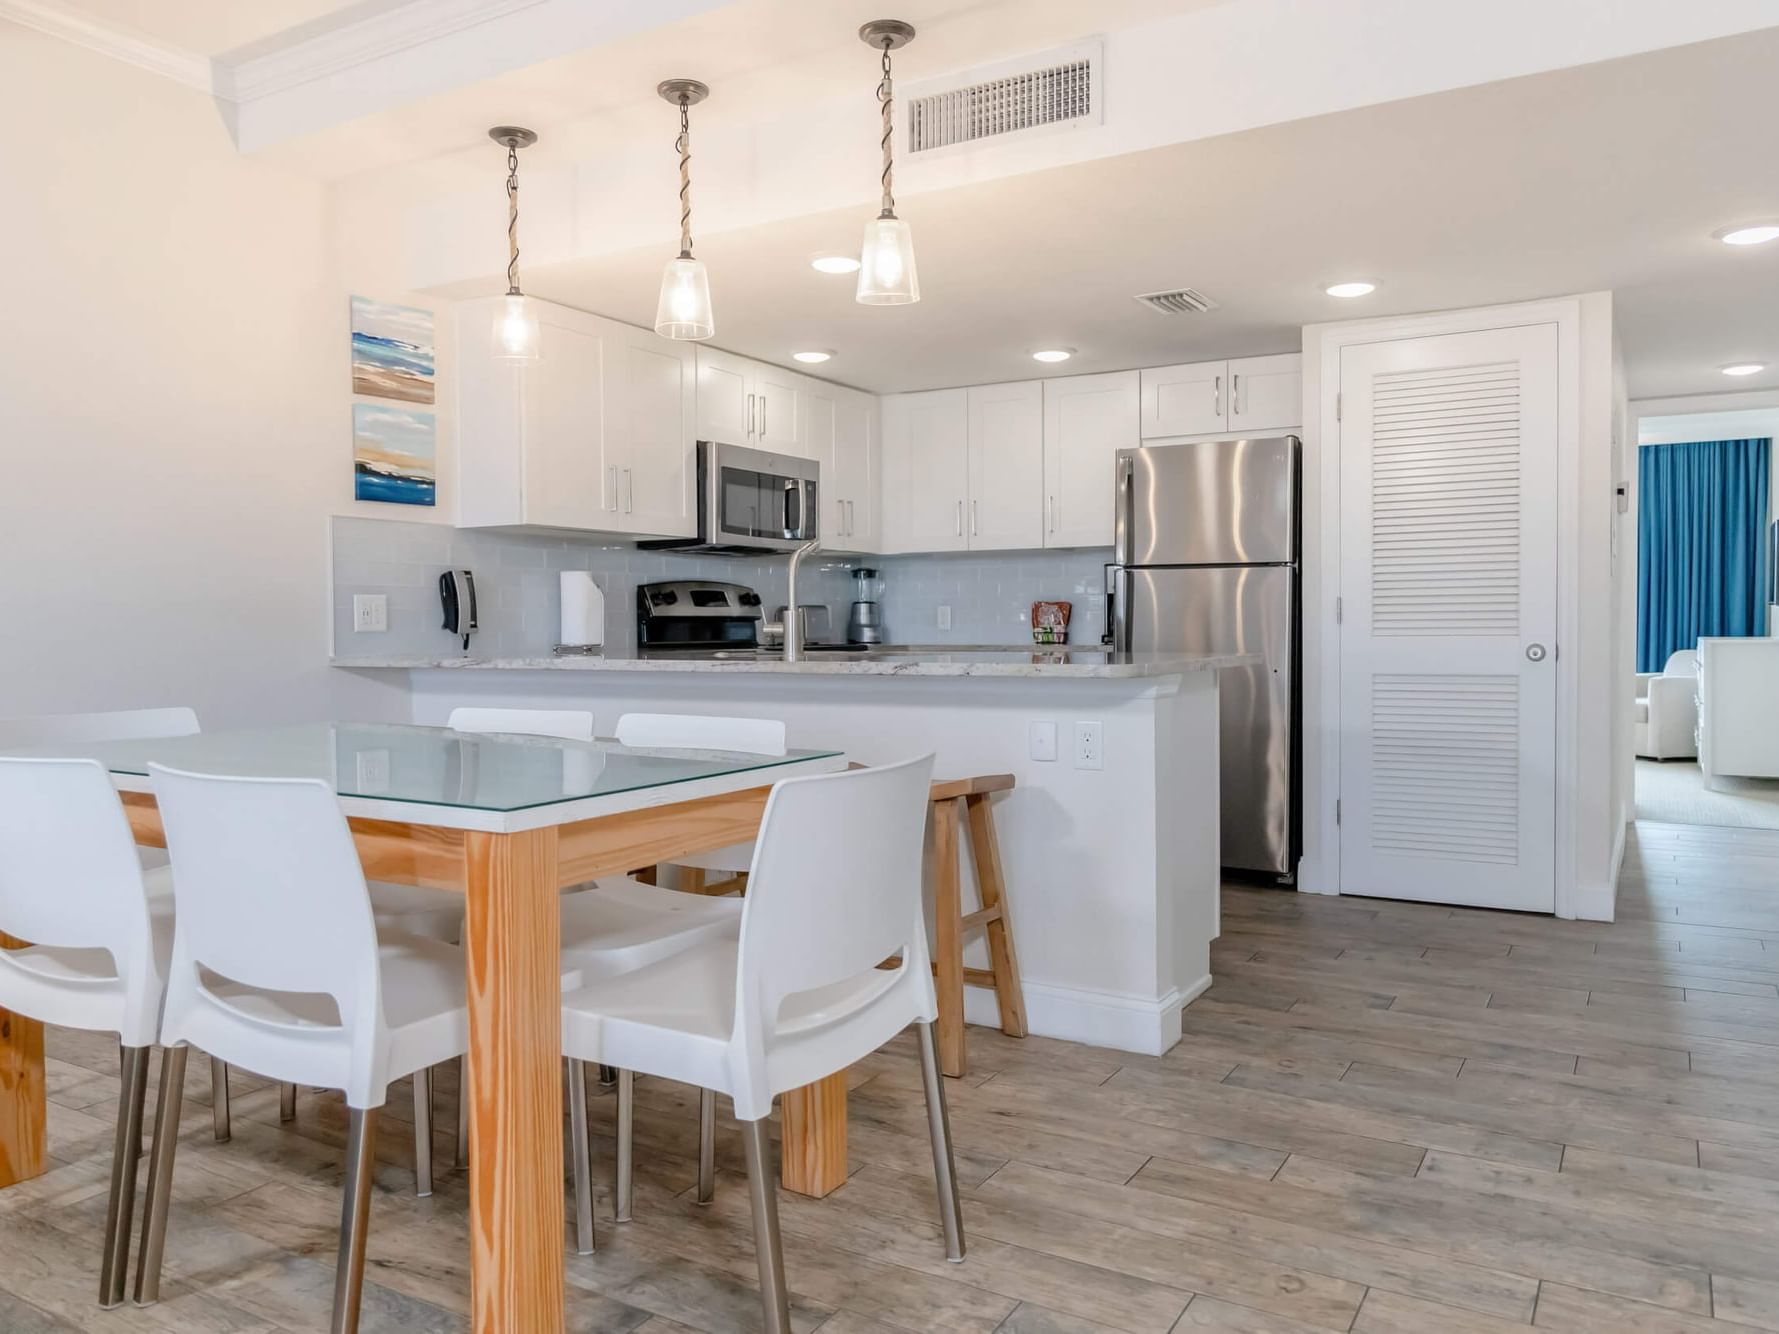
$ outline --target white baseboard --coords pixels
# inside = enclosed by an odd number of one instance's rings
[[[1210,987],[1212,978],[1207,974],[1184,989],[1177,989],[1155,1000],[1092,990],[1026,982],[1023,989],[1029,1031],[1035,1035],[1083,1043],[1087,1045],[1151,1055],[1160,1055],[1181,1041],[1181,1010]],[[992,989],[965,986],[965,1021],[994,1028],[999,1026],[999,1015]]]

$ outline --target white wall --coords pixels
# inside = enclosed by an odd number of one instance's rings
[[[326,188],[238,158],[211,99],[188,88],[35,32],[0,21],[0,117],[17,130],[0,141],[0,173],[12,184],[0,220],[0,446],[0,627],[0,715],[190,703],[209,727],[260,719],[394,715],[406,710],[402,692],[328,669],[328,513],[352,511],[347,279],[368,280],[381,260],[334,236]]]

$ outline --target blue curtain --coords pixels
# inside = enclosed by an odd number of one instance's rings
[[[1672,651],[1694,648],[1700,636],[1759,636],[1766,633],[1767,575],[1763,539],[1768,517],[1770,439],[1744,439],[1642,447],[1639,452],[1639,534],[1637,671],[1659,673]]]

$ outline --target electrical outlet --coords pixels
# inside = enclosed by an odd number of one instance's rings
[[[948,605],[939,605],[937,609],[937,628],[941,630],[950,630],[952,626],[952,608]]]
[[[1075,739],[1074,768],[1084,770],[1101,770],[1103,766],[1103,724],[1097,721],[1084,721],[1075,723]]]
[[[1032,760],[1042,762],[1054,762],[1058,757],[1058,733],[1057,724],[1052,721],[1032,721],[1028,727],[1029,754]]]
[[[353,596],[354,632],[373,632],[386,631],[388,627],[386,594],[358,594]]]

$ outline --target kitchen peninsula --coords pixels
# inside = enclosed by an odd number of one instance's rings
[[[795,664],[772,658],[359,656],[333,660],[342,671],[407,674],[414,722],[439,724],[456,705],[592,708],[601,735],[625,712],[726,712],[783,718],[793,746],[815,738],[860,762],[881,763],[932,750],[941,776],[1012,772],[1018,787],[996,807],[1031,1032],[1157,1055],[1180,1040],[1180,1009],[1209,985],[1209,942],[1218,932],[1218,669],[1252,663],[1252,657],[1129,656],[1086,648],[1008,649],[821,654]],[[992,993],[971,988],[965,1006],[971,1022],[996,1023]]]

